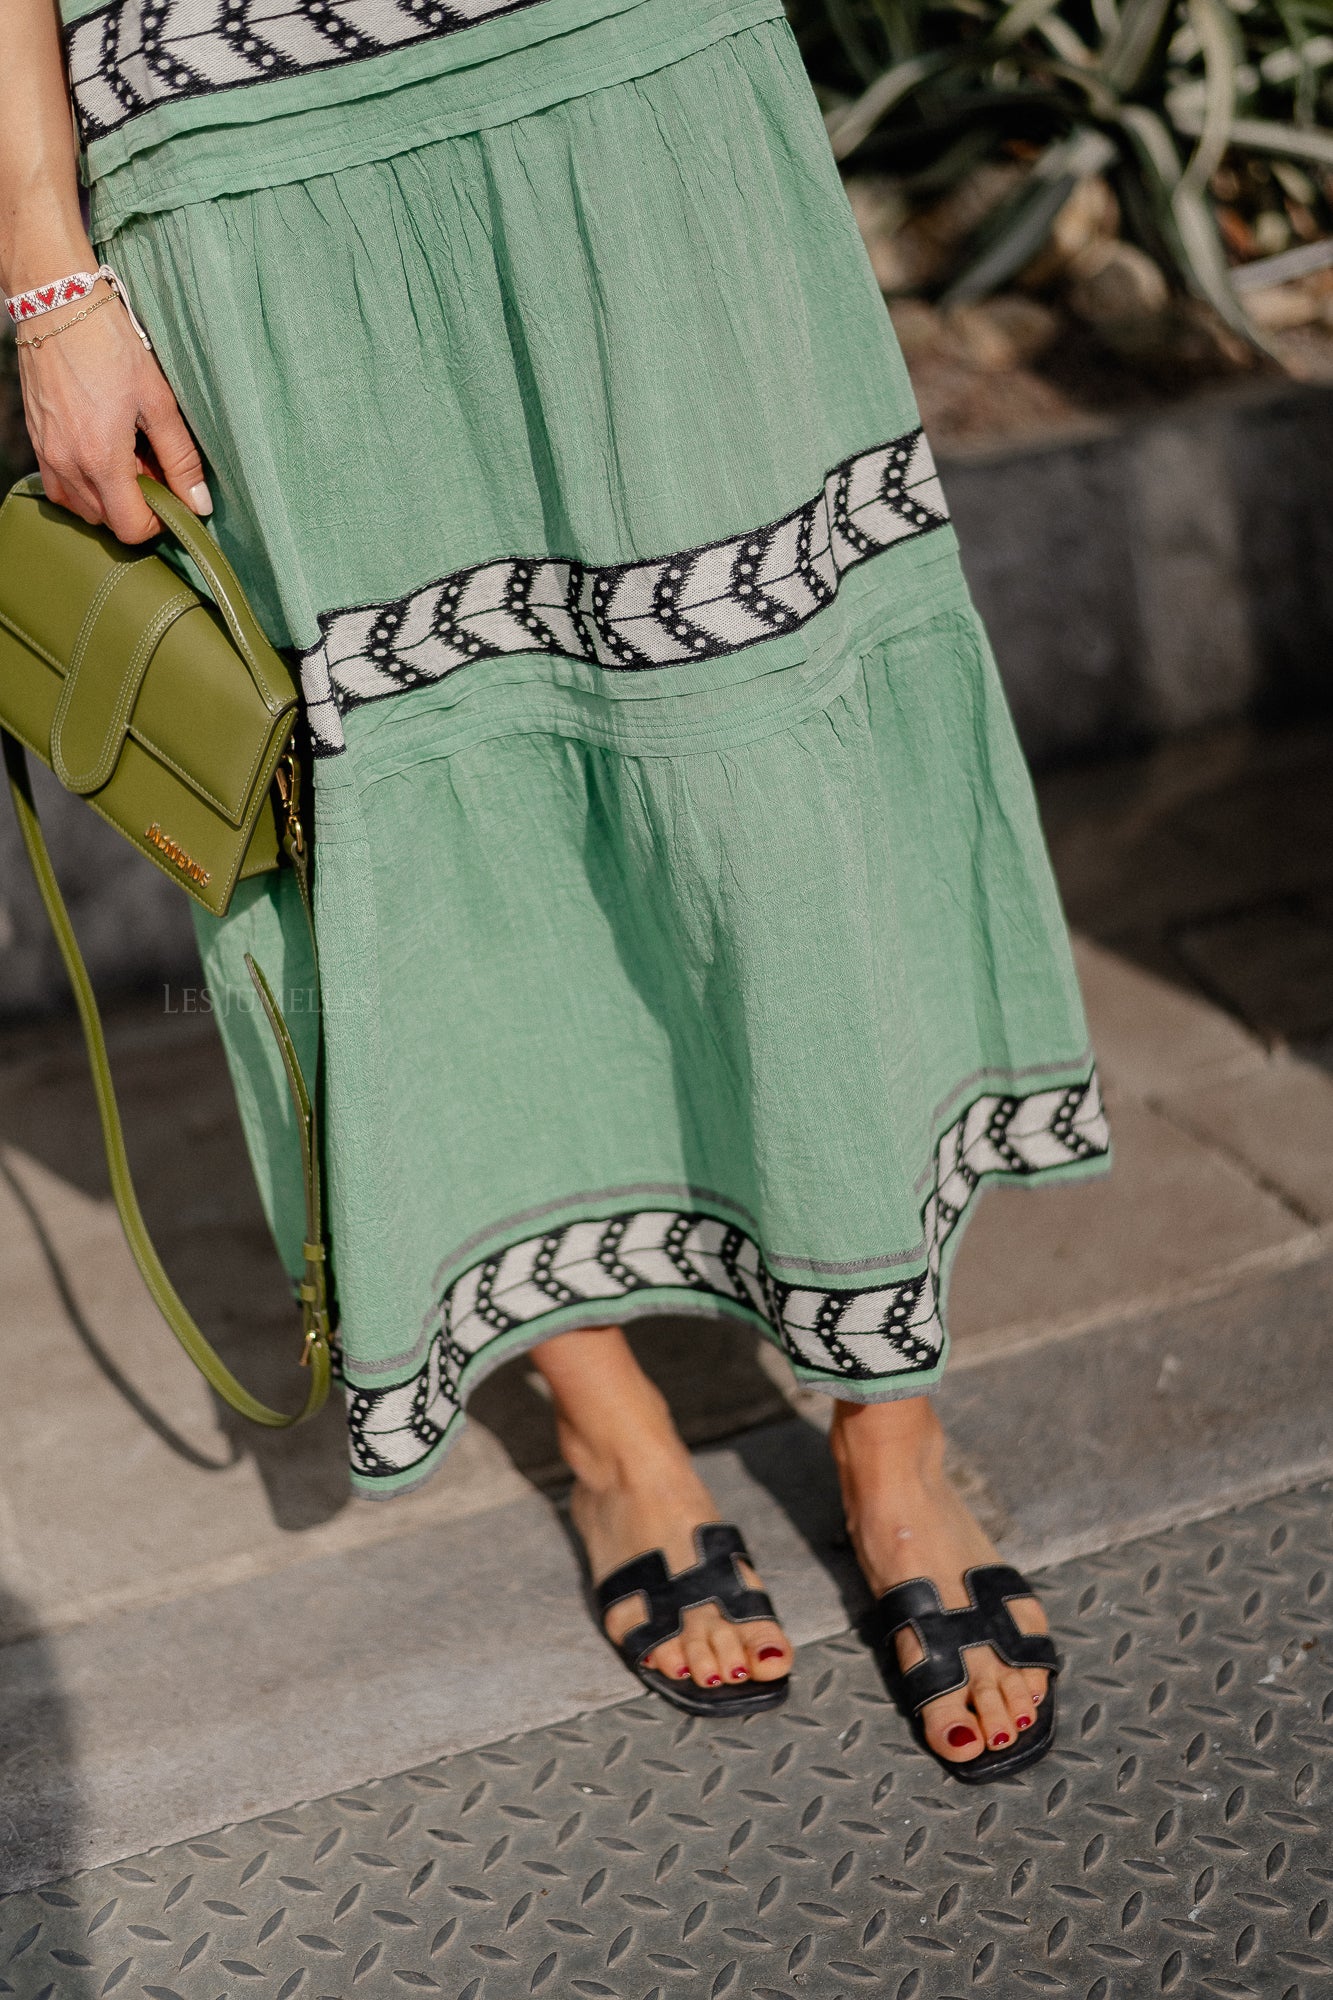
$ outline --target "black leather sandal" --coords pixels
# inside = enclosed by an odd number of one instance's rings
[[[708,1523],[695,1527],[694,1540],[699,1559],[693,1567],[674,1575],[669,1572],[664,1552],[658,1549],[633,1557],[589,1590],[603,1633],[625,1663],[645,1686],[689,1714],[742,1716],[777,1707],[788,1698],[789,1676],[765,1682],[746,1681],[707,1688],[685,1680],[672,1680],[658,1670],[642,1665],[648,1654],[682,1632],[685,1609],[716,1602],[727,1621],[736,1624],[776,1618],[768,1593],[747,1586],[738,1571],[738,1561],[752,1562],[739,1530],[730,1524]],[[641,1592],[648,1604],[648,1616],[617,1642],[605,1632],[604,1617],[614,1605]]]
[[[909,1723],[915,1740],[956,1780],[971,1785],[1005,1777],[1037,1762],[1053,1743],[1056,1707],[1055,1680],[1062,1662],[1049,1635],[1021,1633],[1008,1607],[1008,1600],[1037,1595],[1026,1579],[1010,1565],[992,1563],[970,1567],[963,1578],[971,1600],[968,1608],[944,1609],[936,1585],[927,1578],[912,1579],[888,1590],[877,1601],[869,1617],[870,1637],[889,1691]],[[1012,1745],[960,1762],[938,1754],[927,1741],[920,1713],[930,1701],[967,1685],[965,1648],[987,1645],[1010,1667],[1044,1669],[1052,1676],[1030,1727],[1020,1732]],[[906,1670],[899,1665],[895,1638],[904,1627],[911,1627],[922,1648],[923,1658]]]

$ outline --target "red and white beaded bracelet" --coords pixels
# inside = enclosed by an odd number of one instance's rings
[[[49,284],[34,287],[20,294],[4,299],[10,320],[17,325],[69,305],[85,297],[100,279],[106,280],[124,305],[134,330],[146,348],[151,351],[151,341],[130,305],[125,286],[110,266],[102,263],[95,272],[76,272]]]

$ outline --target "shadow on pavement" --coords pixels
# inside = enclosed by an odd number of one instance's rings
[[[1076,930],[1233,1016],[1271,1048],[1284,1046],[1333,1067],[1333,722],[1318,719],[1289,724],[1237,723],[1162,742],[1146,752],[1055,770],[1037,780],[1043,820],[1067,914]]]
[[[0,1990],[9,1993],[35,1992],[44,1980],[25,1986],[23,1964],[30,1949],[46,1963],[50,1950],[67,1944],[69,1960],[59,1985],[59,2000],[85,2000],[94,1990],[81,1965],[85,1920],[75,1915],[78,1931],[62,1939],[66,1910],[74,1912],[74,1899],[57,1890],[48,1891],[40,1903],[13,1893],[57,1881],[79,1867],[82,1805],[69,1707],[48,1640],[34,1636],[0,1648],[0,1902]],[[21,1630],[31,1622],[23,1598],[0,1583],[0,1629]]]
[[[302,1394],[299,1320],[284,1272],[272,1247],[246,1154],[220,1044],[208,1018],[166,1012],[160,992],[156,1004],[139,999],[107,1010],[108,1041],[132,1168],[145,1221],[175,1287],[206,1336],[236,1375],[266,1401],[289,1408]],[[78,1275],[59,1236],[43,1223],[17,1174],[5,1178],[30,1222],[71,1329],[105,1377],[167,1448],[203,1473],[223,1471],[249,1456],[259,1472],[275,1522],[294,1533],[332,1518],[349,1500],[343,1428],[335,1397],[321,1418],[293,1433],[264,1433],[218,1403],[221,1449],[201,1450],[182,1436],[168,1409],[134,1383],[78,1305]],[[0,1139],[88,1198],[105,1202],[110,1191],[86,1057],[76,1023],[67,1019],[15,1035],[17,1058],[0,1102]],[[164,1323],[159,1333],[166,1352],[174,1338]]]

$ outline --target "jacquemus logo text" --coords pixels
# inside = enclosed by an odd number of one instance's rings
[[[158,823],[154,822],[145,830],[145,837],[179,869],[190,876],[196,883],[205,884],[210,880],[210,872],[190,857],[170,837],[165,834]]]

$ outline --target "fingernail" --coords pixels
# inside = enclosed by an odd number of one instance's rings
[[[201,515],[212,513],[213,504],[208,486],[201,481],[190,489],[189,500],[192,510]]]
[[[1032,1718],[1026,1715],[1021,1715],[1015,1720],[1019,1729],[1030,1727]]]
[[[717,1686],[722,1684],[722,1676],[715,1674],[707,1678],[705,1685],[712,1687]]]
[[[746,1669],[742,1667],[734,1667],[731,1671],[732,1680],[741,1681],[748,1679],[748,1673]]]
[[[782,1648],[776,1645],[768,1645],[760,1649],[757,1656],[761,1660],[782,1657]]]
[[[947,1742],[954,1747],[961,1747],[976,1740],[974,1730],[966,1725],[959,1724],[952,1727],[947,1733]]]
[[[993,1743],[994,1747],[999,1747],[1008,1743],[1010,1739],[1007,1733],[1002,1732],[995,1735],[993,1739]]]

